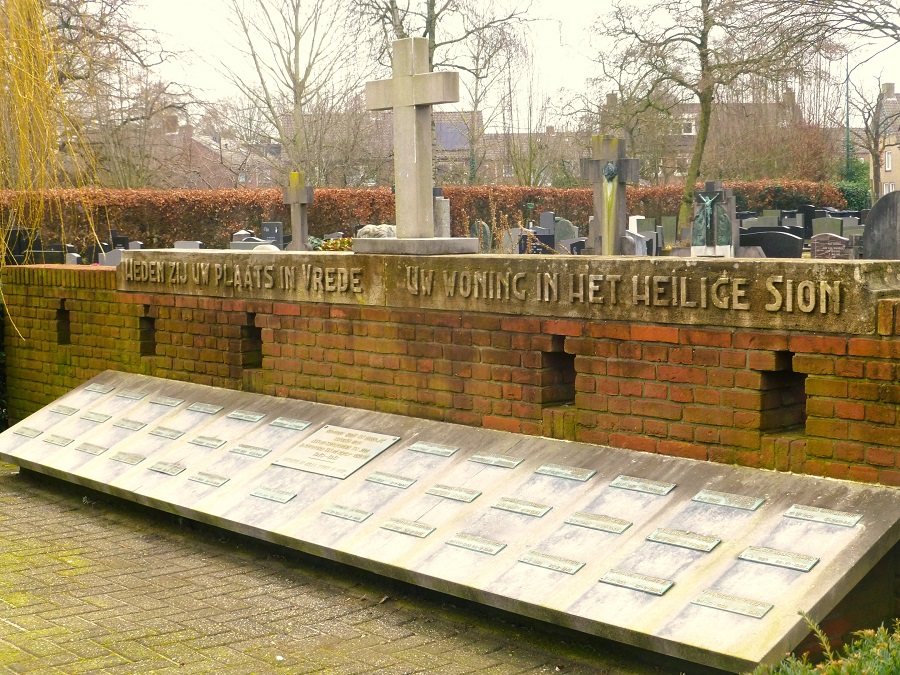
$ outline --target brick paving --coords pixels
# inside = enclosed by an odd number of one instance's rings
[[[211,528],[202,527],[72,486],[17,472],[17,468],[0,463],[0,674],[133,675],[148,673],[243,675],[272,673],[387,674],[423,673],[504,675],[517,673],[618,674],[644,675],[679,672],[671,667],[647,666],[619,647],[569,634],[558,635],[496,615],[486,616],[473,606],[455,607],[452,600],[304,557]]]

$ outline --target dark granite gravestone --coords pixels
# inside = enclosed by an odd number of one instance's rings
[[[537,231],[543,231],[545,228],[534,228],[534,230],[525,230],[525,234],[519,239],[519,252],[523,254],[550,254],[554,253],[555,235],[546,233],[534,233]]]
[[[89,244],[82,253],[82,260],[84,264],[92,265],[100,263],[100,257],[101,253],[106,253],[112,250],[112,248],[110,244],[106,242],[94,242],[96,243]]]
[[[799,610],[820,622],[900,539],[900,492],[886,488],[613,449],[234,391],[109,371],[98,376],[0,434],[0,458],[23,467],[165,511],[523,615],[734,672],[778,661],[805,638],[809,630]],[[880,576],[888,602],[893,579]]]
[[[274,245],[281,249],[284,249],[284,244],[283,223],[275,221],[269,222],[261,222],[261,238],[269,241]]]
[[[900,260],[900,191],[896,191],[887,194],[878,200],[867,215],[863,239],[863,257],[867,259]]]
[[[829,233],[821,233],[813,236],[810,241],[810,253],[812,258],[817,259],[851,259],[853,252],[848,238]]]
[[[769,229],[765,231],[749,231],[740,235],[740,246],[745,247],[759,246],[768,258],[801,258],[803,249],[803,239],[791,233]]]

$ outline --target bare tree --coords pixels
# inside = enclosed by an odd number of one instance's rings
[[[862,123],[862,127],[854,133],[856,142],[869,154],[872,168],[873,193],[875,200],[884,195],[881,179],[883,153],[900,127],[900,99],[891,88],[877,80],[878,89],[874,94],[853,84],[853,94],[851,104]]]
[[[530,5],[519,2],[489,2],[482,0],[353,0],[355,7],[354,15],[358,32],[366,32],[374,27],[377,32],[374,44],[377,60],[386,65],[389,61],[391,43],[395,40],[413,36],[427,37],[429,41],[429,61],[431,68],[440,67],[460,69],[471,71],[471,66],[466,57],[465,44],[484,33],[491,33],[503,26],[510,26],[524,21]]]
[[[229,5],[236,23],[241,50],[252,66],[252,75],[244,76],[232,70],[229,75],[245,97],[260,110],[283,149],[284,170],[294,170],[305,166],[311,181],[323,181],[327,170],[310,162],[322,144],[322,115],[338,114],[360,88],[367,73],[356,66],[358,59],[354,59],[355,43],[345,37],[347,3],[341,1],[327,0],[230,0]]]
[[[799,13],[805,16],[806,20],[825,26],[835,33],[850,33],[870,39],[875,38],[886,38],[900,43],[900,4],[895,0],[770,0],[773,4],[791,13]]]
[[[748,74],[768,74],[774,77],[802,66],[804,53],[821,35],[821,29],[782,9],[763,5],[755,0],[693,0],[675,3],[663,0],[639,9],[623,0],[615,0],[611,13],[597,25],[597,34],[607,38],[613,47],[598,58],[601,62],[631,64],[632,69],[646,73],[646,92],[655,93],[661,87],[669,85],[691,97],[698,105],[696,137],[687,173],[679,213],[680,223],[689,222],[693,216],[694,186],[698,180],[717,94],[722,87],[729,86]]]

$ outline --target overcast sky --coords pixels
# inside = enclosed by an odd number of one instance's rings
[[[163,77],[185,83],[208,101],[234,94],[234,90],[216,70],[221,61],[231,62],[236,57],[226,38],[232,33],[226,0],[145,0],[146,6],[135,15],[138,22],[157,31],[168,48],[181,52],[182,56],[163,71]],[[538,73],[537,84],[548,95],[552,96],[561,89],[579,92],[585,90],[585,82],[594,72],[590,57],[589,29],[596,19],[609,8],[608,4],[594,0],[531,0],[529,28],[532,34],[534,60]],[[859,67],[853,78],[857,82],[857,75],[872,77],[881,76],[883,82],[900,82],[900,44],[868,64]]]

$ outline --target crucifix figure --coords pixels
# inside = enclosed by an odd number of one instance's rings
[[[722,182],[707,182],[705,190],[696,194],[696,213],[692,226],[691,255],[695,257],[735,257],[735,238],[733,230],[736,220],[734,199],[730,190],[723,189]]]
[[[584,253],[592,253],[598,255],[616,255],[622,252],[621,241],[627,227],[625,192],[625,184],[639,182],[640,160],[625,157],[625,139],[594,135],[592,139],[592,158],[581,158],[581,176],[593,184],[594,219],[590,227]]]
[[[392,79],[366,82],[366,106],[368,110],[393,109],[393,142],[397,239],[354,239],[354,252],[415,253],[477,253],[477,240],[434,237],[433,169],[432,156],[432,105],[459,101],[459,75],[452,72],[430,72],[428,39],[415,37],[398,40],[393,43],[392,60]]]
[[[283,204],[290,204],[291,214],[291,230],[292,238],[286,249],[292,251],[304,251],[309,250],[308,237],[307,206],[313,202],[313,188],[305,185],[305,172],[291,172],[289,178],[289,186],[283,190]]]

